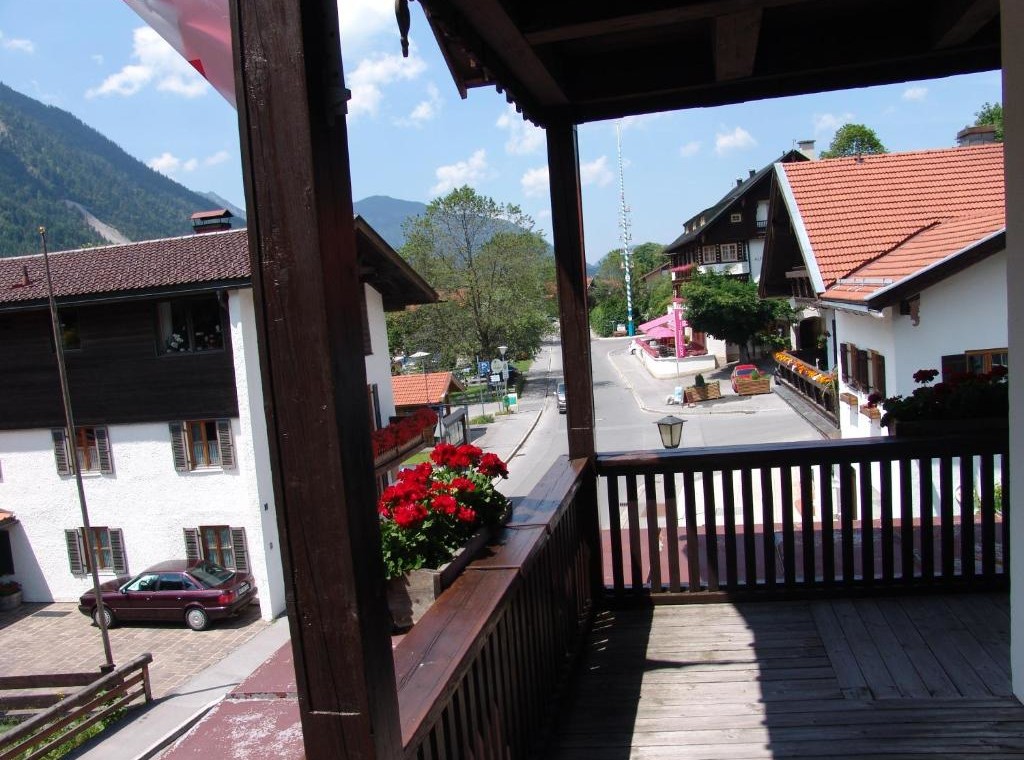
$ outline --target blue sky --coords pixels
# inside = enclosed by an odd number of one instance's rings
[[[0,0],[0,81],[29,96],[69,111],[141,160],[196,191],[213,191],[237,205],[244,205],[236,112],[119,0]],[[349,121],[354,198],[383,195],[424,202],[462,183],[501,202],[519,204],[545,233],[551,229],[543,133],[524,122],[493,89],[471,91],[468,100],[461,101],[417,3],[412,3],[411,58],[402,60],[391,0],[359,0],[341,3],[343,54],[347,83],[353,93]],[[625,192],[631,214],[633,242],[669,242],[679,234],[683,221],[720,198],[739,177],[774,160],[801,139],[816,139],[819,150],[827,147],[837,127],[849,121],[868,124],[891,152],[948,147],[983,103],[1002,100],[999,72],[981,74],[639,117],[622,122]],[[619,246],[619,184],[614,121],[579,127],[587,258],[593,262]]]

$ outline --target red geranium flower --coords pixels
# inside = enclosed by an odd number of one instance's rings
[[[407,529],[421,524],[427,518],[427,511],[423,506],[417,503],[404,503],[394,509],[394,521],[400,527]]]
[[[486,453],[481,457],[478,469],[484,475],[490,477],[499,477],[507,478],[508,474],[507,466],[498,456],[492,453]]]
[[[473,523],[476,519],[476,512],[472,508],[466,507],[458,507],[457,519],[464,523]]]
[[[448,515],[455,514],[459,507],[456,498],[448,494],[441,494],[434,497],[431,502],[432,508],[437,512]]]

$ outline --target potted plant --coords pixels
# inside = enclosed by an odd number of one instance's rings
[[[735,376],[735,383],[736,391],[738,395],[753,395],[771,393],[771,379],[770,375],[762,373],[755,368],[750,374]]]
[[[694,379],[694,385],[686,387],[684,391],[685,400],[689,403],[691,403],[721,398],[719,381],[713,381],[708,384],[702,374],[697,374]]]
[[[1007,429],[1009,407],[1007,369],[997,365],[988,373],[964,373],[931,385],[940,374],[936,369],[919,370],[912,376],[919,385],[910,395],[882,398],[877,392],[868,397],[869,405],[882,407],[881,425],[885,426],[894,434],[930,434],[968,430]]]
[[[507,467],[499,457],[469,444],[458,446],[440,442],[430,454],[431,461],[400,471],[397,482],[384,490],[377,505],[381,524],[382,553],[388,584],[388,597],[395,629],[404,630],[414,624],[488,540],[493,530],[507,518],[509,500],[494,488],[494,478],[507,477]]]
[[[4,611],[13,609],[19,606],[22,602],[22,589],[20,583],[14,580],[8,580],[4,581],[0,581],[0,611]]]

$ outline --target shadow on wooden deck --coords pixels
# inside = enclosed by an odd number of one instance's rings
[[[1005,592],[964,595],[772,603],[682,605],[600,613],[558,734],[549,750],[548,760],[618,760],[650,758],[886,758],[909,757],[963,758],[1024,756],[1024,708],[1011,694],[1009,659],[1009,601]]]

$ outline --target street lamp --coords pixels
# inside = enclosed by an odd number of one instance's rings
[[[508,364],[505,360],[506,353],[508,348],[506,345],[500,345],[498,348],[502,362],[502,371],[501,373],[503,381],[503,395],[507,395]]]
[[[657,421],[659,432],[664,448],[669,449],[677,449],[681,441],[682,432],[684,421],[674,416],[670,415]]]

